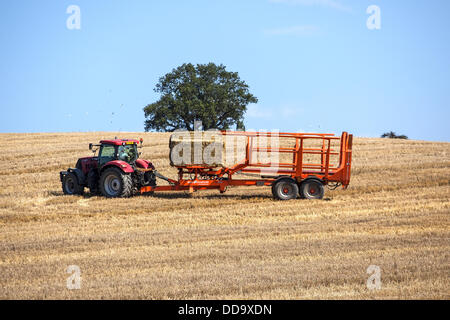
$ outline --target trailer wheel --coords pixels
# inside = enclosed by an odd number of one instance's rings
[[[71,172],[67,173],[69,174],[64,175],[62,183],[62,187],[64,194],[69,195],[83,195],[84,191],[84,187],[79,185],[78,180],[75,174]]]
[[[276,199],[281,200],[287,200],[296,199],[298,195],[299,192],[298,187],[296,183],[288,179],[283,179],[278,181],[273,185],[272,190],[273,195]]]
[[[319,181],[315,179],[309,179],[304,181],[300,184],[300,188],[299,193],[301,198],[306,199],[322,199],[324,195],[324,188],[323,184]]]
[[[133,185],[131,175],[123,173],[120,169],[112,167],[107,169],[101,174],[100,181],[100,189],[103,195],[110,198],[117,197],[127,197],[131,196],[132,192],[132,187]]]

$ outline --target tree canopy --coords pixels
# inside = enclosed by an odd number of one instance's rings
[[[170,131],[181,129],[194,130],[194,121],[202,121],[203,130],[214,129],[224,130],[229,129],[234,125],[239,129],[244,129],[243,119],[248,104],[258,102],[257,98],[250,93],[248,85],[241,80],[237,72],[229,72],[224,65],[217,65],[213,63],[195,65],[188,63],[180,66],[160,78],[154,90],[161,95],[159,100],[144,107],[145,118],[145,130]]]

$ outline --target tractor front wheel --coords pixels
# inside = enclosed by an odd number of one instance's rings
[[[84,187],[79,185],[78,180],[75,174],[71,172],[67,173],[69,174],[64,175],[63,179],[62,184],[63,193],[67,195],[83,195],[84,191]]]
[[[108,168],[101,174],[99,186],[100,186],[101,193],[106,197],[112,198],[117,197],[127,197],[131,196],[132,192],[132,187],[133,185],[131,175],[124,173],[118,168]]]

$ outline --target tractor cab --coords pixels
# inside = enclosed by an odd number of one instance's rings
[[[123,161],[129,164],[134,164],[139,157],[139,153],[137,149],[139,144],[142,144],[142,140],[140,141],[136,140],[120,139],[114,139],[112,140],[101,140],[100,144],[96,145],[90,144],[89,146],[90,150],[96,151],[99,150],[98,157],[98,167],[100,168],[106,164],[112,161],[116,160]]]

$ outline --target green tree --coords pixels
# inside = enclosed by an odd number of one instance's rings
[[[181,129],[194,130],[194,121],[202,121],[203,130],[213,129],[228,130],[234,125],[239,129],[244,129],[243,118],[248,104],[255,103],[259,100],[249,92],[248,85],[240,79],[237,72],[229,72],[224,65],[215,65],[214,63],[193,65],[189,63],[180,66],[160,78],[154,90],[160,94],[160,99],[144,108],[145,116],[145,130],[170,131]]]

